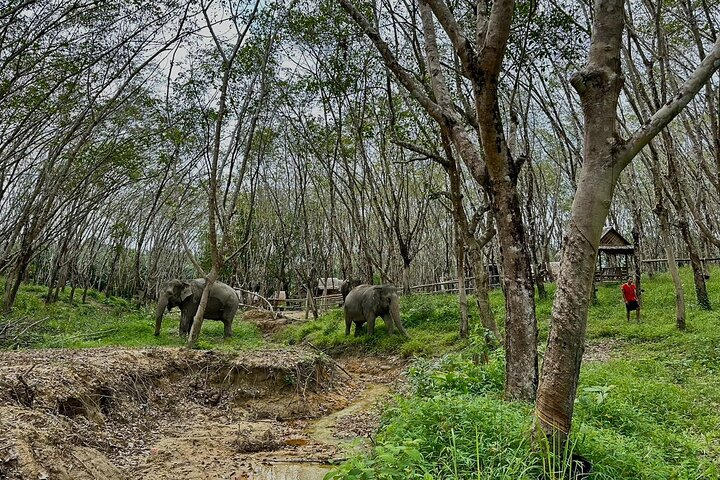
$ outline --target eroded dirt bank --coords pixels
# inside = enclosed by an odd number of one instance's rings
[[[310,479],[321,478],[329,463],[347,457],[346,440],[371,435],[377,425],[376,400],[386,394],[404,370],[404,362],[397,358],[353,357],[333,360],[313,350],[296,347],[235,354],[177,349],[128,349],[52,350],[0,353],[0,478],[21,479]]]

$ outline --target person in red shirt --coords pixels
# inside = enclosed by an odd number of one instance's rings
[[[629,277],[626,283],[621,286],[621,289],[625,303],[626,307],[627,321],[630,322],[630,312],[634,310],[636,313],[636,318],[639,323],[640,319],[640,306],[638,301],[637,294],[636,286],[633,282],[633,278]]]

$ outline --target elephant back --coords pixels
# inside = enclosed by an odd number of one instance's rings
[[[212,286],[211,289],[213,296],[225,299],[232,298],[238,299],[237,293],[234,289],[225,283],[220,281],[215,281]],[[192,282],[193,288],[201,294],[205,287],[206,282],[205,278],[197,278],[190,281]],[[239,304],[239,298],[238,301]]]
[[[352,310],[361,306],[365,310],[386,311],[392,303],[393,299],[397,300],[397,289],[393,284],[373,285],[362,284],[354,288],[347,296],[345,301],[346,309]]]

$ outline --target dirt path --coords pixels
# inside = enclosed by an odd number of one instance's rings
[[[347,446],[355,438],[366,438],[376,430],[379,414],[375,406],[394,388],[406,366],[401,358],[351,357],[336,359],[351,378],[318,352],[292,348],[277,350],[265,350],[234,355],[179,349],[99,349],[76,351],[55,350],[0,353],[0,478],[75,479],[321,479],[331,464],[348,456]]]

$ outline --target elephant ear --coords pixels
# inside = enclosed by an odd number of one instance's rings
[[[193,294],[191,286],[189,283],[183,283],[180,296],[181,297],[181,301],[184,301]]]

